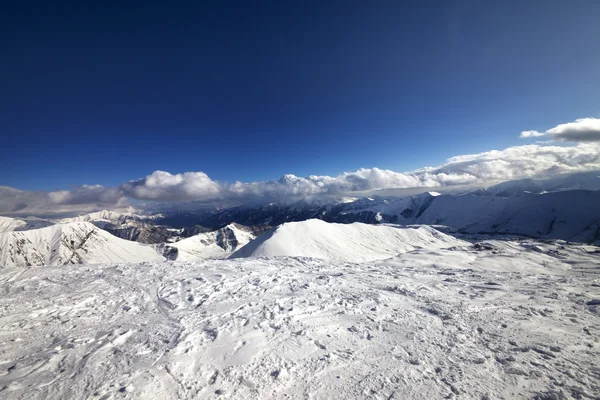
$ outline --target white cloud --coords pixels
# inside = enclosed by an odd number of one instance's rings
[[[522,138],[526,138],[535,137],[544,136],[544,133],[533,130],[528,130],[530,131],[522,131],[520,137]]]
[[[163,171],[156,171],[151,174],[143,178],[122,184],[119,189],[127,196],[138,199],[145,200],[176,201],[212,199],[218,197],[222,189],[220,184],[212,180],[203,172],[188,172],[180,174],[173,174]]]
[[[600,141],[600,119],[592,118],[583,118],[575,121],[559,125],[547,131],[546,134],[554,138],[559,140],[581,142],[595,142]]]
[[[106,208],[120,208],[127,204],[127,199],[118,188],[107,188],[96,185],[93,186],[85,185],[73,190],[54,191],[50,192],[34,191],[24,191],[9,187],[0,187],[0,213],[7,214],[28,214],[63,213],[83,211],[93,211]]]
[[[194,201],[209,205],[228,205],[255,202],[290,201],[311,195],[340,195],[384,189],[393,189],[463,185],[482,186],[514,179],[551,177],[559,174],[600,170],[600,143],[580,143],[574,146],[565,146],[534,144],[453,157],[441,166],[424,168],[405,173],[375,168],[364,168],[357,171],[344,173],[337,176],[317,176],[301,177],[286,175],[278,180],[262,182],[245,182],[226,183],[215,181],[203,172],[188,172],[177,175],[158,170],[143,178],[127,182],[117,187],[85,186],[69,191],[39,192],[24,191],[0,186],[0,213],[7,214],[41,213],[75,211],[88,211],[126,206],[128,199],[167,202]],[[567,131],[572,128],[562,128],[561,132]]]
[[[600,119],[594,118],[582,118],[575,121],[557,125],[557,126],[546,131],[544,133],[536,131],[525,131],[521,133],[521,138],[525,138],[545,136],[554,140],[558,140],[568,142],[600,142]]]
[[[144,178],[121,185],[122,193],[126,196],[142,200],[220,202],[243,202],[289,200],[306,196],[322,194],[334,195],[383,189],[433,187],[456,185],[484,185],[503,181],[528,177],[541,178],[562,173],[600,170],[600,145],[583,143],[576,146],[557,146],[531,145],[511,147],[500,151],[496,150],[475,154],[457,156],[449,159],[444,165],[404,173],[376,168],[364,168],[357,171],[344,173],[334,177],[328,176],[319,176],[299,177],[289,174],[278,180],[262,182],[236,182],[231,184],[214,181],[202,172],[191,172],[173,175],[162,171],[157,171]]]

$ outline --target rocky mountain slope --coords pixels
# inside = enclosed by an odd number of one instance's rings
[[[91,223],[100,228],[120,238],[132,241],[148,244],[155,244],[174,241],[180,239],[181,230],[155,224],[153,219],[146,216],[139,215],[132,212],[126,213],[105,210],[101,211],[61,220],[62,223],[78,222],[82,221]]]
[[[233,223],[214,231],[201,233],[181,240],[175,243],[169,244],[163,247],[163,253],[168,259],[177,260],[194,260],[208,258],[226,258],[235,251],[258,237],[265,229],[265,227],[248,227]]]
[[[0,233],[0,268],[7,267],[56,266],[72,264],[84,264],[154,261],[165,260],[152,247],[118,238],[108,233],[88,222],[74,222],[65,224],[59,224],[44,228],[25,231]]]

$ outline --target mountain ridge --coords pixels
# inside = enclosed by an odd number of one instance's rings
[[[48,227],[24,231],[7,232],[0,234],[0,267],[16,267],[55,266],[73,264],[85,264],[154,261],[165,260],[152,247],[118,238],[88,222],[72,222],[64,224],[58,224]]]

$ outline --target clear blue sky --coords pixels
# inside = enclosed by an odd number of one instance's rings
[[[83,184],[115,185],[159,169],[171,172],[204,171],[213,179],[250,181],[276,179],[285,173],[331,175],[368,166],[404,171],[441,163],[451,156],[517,145],[520,130],[542,130],[577,118],[600,115],[600,1],[521,1],[372,1],[278,1],[236,2],[232,1],[148,2],[96,2],[3,4],[0,20],[0,129],[3,147],[0,159],[0,185],[45,190]]]

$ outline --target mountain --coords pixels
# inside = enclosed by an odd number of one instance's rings
[[[47,220],[34,217],[29,217],[20,219],[16,218],[4,217],[0,216],[0,233],[6,232],[17,231],[23,231],[40,228],[53,225],[54,223]]]
[[[175,243],[168,244],[163,247],[163,255],[172,260],[193,260],[209,258],[225,258],[257,237],[266,230],[265,227],[249,227],[233,223],[215,231],[200,233],[188,238],[183,239]]]
[[[107,210],[103,210],[101,211],[95,212],[82,215],[70,218],[66,218],[59,221],[60,223],[81,222],[107,221],[108,222],[123,221],[127,219],[136,218],[140,217],[132,212],[122,212]]]
[[[513,195],[525,192],[535,194],[541,194],[550,192],[554,192],[574,190],[590,190],[595,191],[600,190],[600,171],[594,171],[592,172],[569,174],[543,180],[527,179],[509,181],[498,184],[487,189],[491,194],[502,197],[509,197]]]
[[[105,210],[71,218],[59,220],[61,223],[80,222],[89,222],[102,229],[120,238],[147,244],[155,244],[174,241],[180,239],[181,230],[171,228],[155,224],[153,219],[156,218],[143,216],[130,212],[126,213]]]
[[[524,235],[542,238],[571,240],[592,243],[600,243],[600,190],[582,190],[577,188],[600,188],[600,172],[574,174],[546,180],[525,180],[506,182],[487,189],[479,189],[466,194],[442,194],[435,192],[428,192],[413,196],[400,198],[394,197],[369,196],[352,201],[329,204],[304,200],[293,204],[272,204],[254,207],[236,207],[217,211],[195,219],[200,225],[217,229],[233,222],[247,225],[270,225],[275,226],[288,222],[318,219],[329,222],[344,223],[361,222],[371,224],[389,223],[406,225],[415,224],[443,225],[468,233],[495,233]]]
[[[445,225],[471,233],[507,233],[554,239],[561,239],[592,243],[600,240],[600,191],[571,190],[536,195],[525,193],[510,197],[468,195],[462,196],[441,196],[434,201],[417,220],[420,223]]]
[[[193,226],[188,226],[181,229],[180,230],[180,235],[182,238],[186,238],[197,235],[197,234],[209,232],[213,231],[214,229],[209,228],[199,225],[191,225]]]
[[[154,261],[165,260],[152,247],[118,238],[108,233],[88,222],[73,222],[64,224],[59,224],[48,227],[20,232],[6,232],[0,234],[0,267],[56,266],[72,264],[85,264]]]
[[[327,223],[316,218],[308,221],[286,223],[270,230],[234,253],[231,258],[286,256],[296,256],[320,258],[335,261],[358,262],[365,262],[389,258],[419,248],[436,249],[460,246],[468,246],[468,243],[442,233],[429,226],[407,227],[381,225],[377,226],[359,223],[347,224]]]
[[[515,234],[554,239],[561,239],[591,243],[600,243],[600,219],[598,210],[600,182],[600,172],[565,175],[545,180],[528,179],[505,182],[486,189],[473,190],[465,194],[428,192],[410,196],[401,197],[370,195],[359,199],[339,196],[310,196],[292,203],[274,203],[263,205],[249,205],[209,211],[203,209],[182,211],[176,209],[172,215],[167,209],[160,214],[148,216],[138,214],[132,209],[122,212],[104,210],[72,218],[59,220],[58,223],[89,222],[117,237],[146,244],[165,244],[159,248],[171,259],[177,250],[189,255],[189,243],[179,250],[175,247],[164,248],[182,239],[222,229],[232,224],[267,228],[289,222],[317,219],[337,223],[400,224],[404,225],[415,224],[443,225],[468,233],[492,233]],[[0,232],[34,229],[52,224],[49,220],[30,218],[19,219],[0,217]],[[204,237],[195,238],[202,250],[193,250],[201,256],[206,249],[204,244],[216,240],[216,232]],[[224,256],[217,249],[215,256]],[[284,179],[294,179],[290,175]]]

